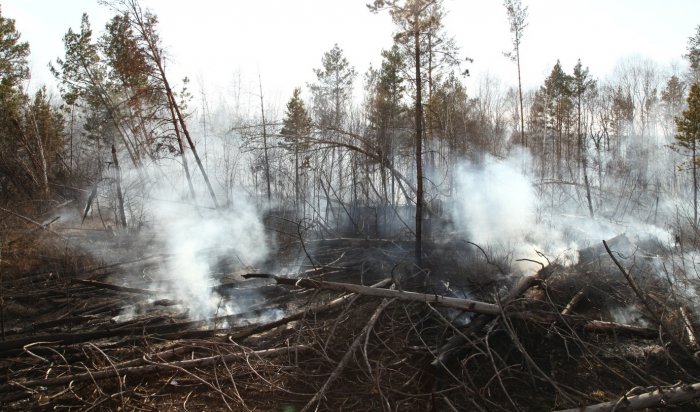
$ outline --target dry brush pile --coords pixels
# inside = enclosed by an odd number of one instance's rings
[[[423,269],[411,264],[412,244],[406,241],[344,238],[311,240],[302,247],[289,241],[286,250],[303,250],[309,259],[294,276],[248,270],[219,275],[211,288],[227,299],[247,299],[244,311],[201,320],[189,319],[185,303],[166,298],[143,275],[170,256],[140,256],[109,264],[95,259],[73,247],[67,232],[5,213],[2,252],[2,341],[0,345],[0,402],[3,410],[52,409],[87,410],[351,410],[528,411],[551,410],[622,411],[658,407],[696,410],[700,376],[693,304],[687,292],[696,285],[658,263],[660,253],[673,254],[669,249],[640,248],[623,236],[582,252],[577,266],[543,265],[533,276],[511,276],[508,265],[475,245],[446,238],[430,245]],[[117,235],[111,241],[115,250],[129,243]],[[134,316],[123,316],[125,307],[138,307]]]

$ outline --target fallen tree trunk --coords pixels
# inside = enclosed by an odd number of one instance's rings
[[[269,274],[246,274],[243,278],[269,278],[273,279],[280,284],[290,285],[299,287],[323,289],[352,293],[362,294],[360,295],[388,298],[394,298],[398,300],[420,302],[459,309],[470,312],[492,315],[500,314],[501,310],[498,305],[467,299],[456,298],[433,294],[427,294],[397,290],[380,289],[367,286],[345,283],[320,281],[311,279],[291,279]]]
[[[684,385],[666,389],[658,388],[652,391],[632,396],[629,393],[617,400],[588,406],[556,411],[559,412],[616,412],[631,411],[685,402],[700,397],[700,383],[696,383],[691,385]]]

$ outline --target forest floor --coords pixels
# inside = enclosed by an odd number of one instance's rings
[[[280,239],[278,252],[264,268],[239,267],[226,261],[218,265],[207,286],[222,303],[233,302],[238,309],[203,319],[191,319],[188,302],[173,294],[161,267],[173,256],[157,253],[152,234],[119,235],[100,227],[40,226],[5,214],[0,273],[0,406],[2,410],[256,410],[515,411],[563,410],[609,402],[592,410],[629,410],[656,407],[686,411],[699,410],[700,367],[692,306],[661,276],[652,276],[655,256],[672,251],[634,245],[624,236],[608,242],[620,258],[631,246],[637,249],[634,275],[623,271],[633,261],[621,259],[622,270],[601,247],[582,251],[577,266],[546,265],[531,276],[512,276],[479,248],[444,234],[426,243],[426,259],[420,268],[411,259],[413,246],[409,239],[373,239],[346,237],[307,240],[303,246],[292,236]],[[303,260],[308,262],[278,277],[268,271]],[[462,311],[464,302],[485,303],[481,314]],[[448,305],[437,296],[453,297]],[[105,251],[96,259],[93,248]],[[382,290],[376,297],[369,289]]]

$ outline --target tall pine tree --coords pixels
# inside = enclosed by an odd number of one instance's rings
[[[301,97],[301,88],[295,88],[292,96],[286,106],[286,113],[283,122],[283,127],[280,133],[284,139],[286,147],[293,151],[294,155],[295,183],[295,205],[298,210],[301,201],[300,174],[299,155],[308,148],[308,138],[311,131],[311,126],[312,122]]]
[[[687,152],[690,156],[690,166],[692,172],[693,190],[693,223],[698,224],[698,178],[697,176],[698,162],[697,152],[700,139],[700,84],[694,83],[691,88],[687,100],[688,108],[682,112],[682,115],[676,118],[677,133],[675,146]]]

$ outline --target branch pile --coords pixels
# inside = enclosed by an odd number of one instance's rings
[[[577,266],[548,265],[529,277],[511,276],[506,264],[498,264],[473,245],[456,242],[436,246],[427,268],[418,268],[410,262],[411,247],[385,240],[333,239],[308,244],[308,259],[296,276],[254,273],[212,287],[235,300],[235,292],[249,284],[271,291],[265,300],[236,315],[190,321],[182,310],[183,302],[163,298],[149,283],[115,282],[121,272],[126,280],[133,267],[82,263],[76,272],[24,272],[10,283],[3,279],[3,312],[16,320],[5,322],[0,349],[0,404],[3,410],[49,409],[238,410],[477,410],[481,411],[552,410],[620,411],[672,405],[688,410],[695,408],[700,379],[692,305],[663,276],[652,276],[640,257],[631,271],[619,244],[611,239],[605,253],[584,252]],[[119,317],[125,305],[141,305],[139,315],[130,319]],[[284,314],[273,319],[264,315],[272,308]],[[147,258],[148,265],[168,257]]]

